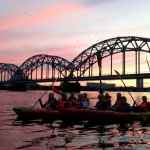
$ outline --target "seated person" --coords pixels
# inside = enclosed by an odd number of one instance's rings
[[[66,94],[62,94],[60,100],[58,102],[57,109],[64,109],[66,106],[67,97]]]
[[[117,93],[116,97],[116,101],[114,105],[113,106],[114,108],[118,106],[120,103],[122,97],[121,93]]]
[[[95,107],[100,110],[110,110],[111,106],[111,97],[107,92],[104,97],[104,95],[100,93],[98,96],[98,102],[97,102]]]
[[[110,110],[111,108],[111,96],[107,93],[106,92],[105,97],[106,103],[105,101],[106,105],[106,110]]]
[[[146,96],[142,96],[142,103],[138,106],[137,107],[138,110],[141,111],[145,112],[150,110],[150,102],[147,101],[147,97]]]
[[[68,99],[67,101],[68,105],[68,107],[78,107],[78,103],[77,99],[74,95],[73,92]]]
[[[97,108],[95,109],[101,110],[102,108],[102,100],[103,102],[102,98],[103,100],[103,95],[100,93],[97,98],[98,98],[98,100],[95,106]]]
[[[86,93],[82,94],[81,93],[79,102],[80,108],[89,108],[90,103]]]
[[[54,109],[54,111],[57,107],[57,102],[55,98],[54,99],[54,94],[53,93],[49,93],[48,99],[45,103],[44,105],[41,100],[40,98],[39,101],[42,108],[50,109]]]
[[[120,112],[130,112],[132,109],[129,103],[127,103],[127,100],[125,96],[122,96],[119,103],[114,107],[114,110]]]

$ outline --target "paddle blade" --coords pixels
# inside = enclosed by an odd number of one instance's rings
[[[116,70],[114,68],[114,72],[118,75],[120,76],[120,73]]]
[[[147,55],[146,57],[146,61],[150,72],[150,66],[149,62],[147,58]]]

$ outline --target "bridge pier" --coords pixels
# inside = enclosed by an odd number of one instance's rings
[[[143,88],[144,87],[143,84],[143,78],[138,78],[140,79],[136,79],[136,87],[139,88]]]

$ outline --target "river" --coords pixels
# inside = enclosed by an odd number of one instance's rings
[[[40,96],[45,91],[36,91],[18,92],[4,91],[0,91],[0,150],[19,150],[17,149],[24,150],[75,150],[79,149],[88,150],[134,150],[146,150],[150,149],[150,125],[142,125],[138,122],[135,122],[132,124],[121,125],[117,124],[107,125],[103,126],[99,124],[94,126],[90,126],[85,123],[81,124],[73,124],[71,125],[65,124],[59,121],[54,122],[51,124],[38,121],[34,122],[26,123],[20,121],[16,121],[16,116],[12,109],[15,106],[30,106],[34,104],[34,103]],[[97,92],[88,92],[88,96],[90,97],[91,102],[91,106],[94,106],[96,102]],[[137,100],[143,95],[147,95],[150,99],[150,93],[132,93],[133,97]],[[123,94],[128,97],[128,101],[131,103],[133,102],[127,92]],[[112,97],[112,103],[114,103],[116,93],[110,93]],[[47,93],[43,98],[43,100],[47,100]]]

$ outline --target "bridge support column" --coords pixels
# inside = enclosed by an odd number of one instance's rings
[[[138,78],[140,79],[136,79],[136,87],[139,88],[143,88],[143,78]]]
[[[98,64],[99,70],[99,77],[101,77],[102,73],[102,60],[101,53],[97,53]],[[101,93],[103,93],[103,90],[102,87],[103,89],[102,84],[102,80],[100,78],[100,82],[99,91]]]

